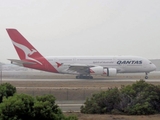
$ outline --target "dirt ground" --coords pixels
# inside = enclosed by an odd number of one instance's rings
[[[19,81],[21,80],[17,81],[8,81],[6,82],[8,82],[17,87],[37,87],[41,88],[42,86],[42,88],[46,87],[51,88],[72,88],[70,89],[75,88],[93,88],[91,87],[98,88],[104,88],[117,87],[121,87],[123,85],[127,85],[135,83],[135,81],[113,81],[105,80],[107,81],[103,80],[90,80],[74,81],[59,81],[58,79],[53,81],[34,81],[34,78],[33,81],[26,81],[28,80]],[[151,83],[155,85],[160,85],[160,83],[158,80],[157,82],[153,81],[149,81],[148,83]],[[4,81],[2,82],[5,83],[6,81]],[[138,79],[137,80],[138,82]]]
[[[65,115],[74,115],[78,117],[78,120],[160,120],[160,114],[153,115],[149,115],[143,116],[145,115],[139,116],[132,115],[134,116],[128,115],[110,115],[106,114],[102,115],[96,114],[89,114],[75,113],[65,113]]]

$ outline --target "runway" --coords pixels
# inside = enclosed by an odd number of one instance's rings
[[[65,82],[68,81],[72,81],[76,82],[77,80],[77,82],[81,81],[86,82],[84,81],[97,82],[95,81],[104,82],[134,82],[139,80],[141,79],[136,79],[132,78],[134,79],[96,79],[92,80],[88,79],[2,79],[3,83],[5,80],[6,82],[9,81],[38,81],[36,82],[41,81],[47,81],[45,82],[50,81],[54,81],[52,82],[57,81]],[[160,79],[142,79],[148,82],[160,82]]]
[[[0,79],[42,79],[42,81],[48,79],[75,79],[75,75],[62,74],[58,74],[43,72],[38,72],[32,71],[34,72],[15,71],[2,71],[0,75]],[[117,75],[113,77],[101,76],[92,76],[95,78],[92,80],[113,80],[118,79],[116,80],[127,79],[144,79],[145,75],[144,73],[131,73],[133,74],[129,73],[128,74],[120,73],[122,74],[117,74]],[[156,72],[152,72],[148,74],[149,79],[160,79],[160,71],[154,71]],[[82,80],[81,78],[80,80]]]

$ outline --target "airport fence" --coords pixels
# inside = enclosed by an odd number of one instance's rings
[[[28,94],[33,96],[37,96],[41,95],[50,94],[54,95],[56,98],[56,100],[61,101],[83,101],[87,99],[87,98],[92,96],[92,94],[96,93],[103,90],[104,89],[98,88],[94,89],[94,88],[85,89],[79,88],[74,88],[76,89],[72,88],[71,89],[69,88],[63,88],[55,89],[49,88],[51,89],[43,88],[17,88],[17,92],[19,93],[23,93]]]

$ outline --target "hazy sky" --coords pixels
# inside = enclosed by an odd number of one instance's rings
[[[5,29],[8,28],[15,28],[21,32],[24,36],[42,55],[47,56],[95,56],[122,55],[132,55],[145,57],[150,59],[155,58],[160,58],[160,0],[0,0],[0,61],[2,62],[9,63],[8,58],[12,58],[19,59],[15,50],[7,33]]]

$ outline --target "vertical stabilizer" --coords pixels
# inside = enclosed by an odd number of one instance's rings
[[[56,72],[57,74],[57,70],[42,56],[28,41],[15,29],[6,29],[10,37],[15,48],[20,59],[24,61],[33,62],[37,64],[31,65],[27,65],[23,64],[25,68],[26,67],[27,67],[35,69],[47,71],[52,72]]]

